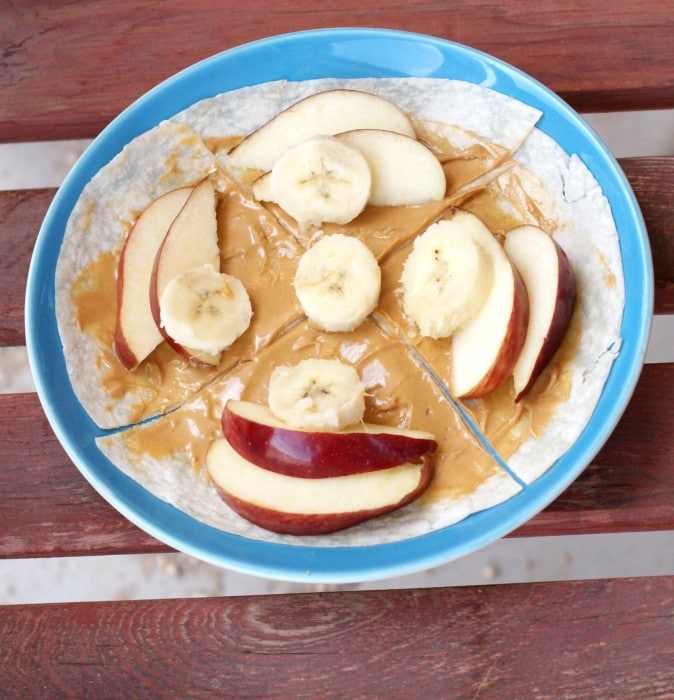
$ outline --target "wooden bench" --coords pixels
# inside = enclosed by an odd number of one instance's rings
[[[390,591],[349,591],[268,596],[4,606],[0,619],[0,696],[218,697],[671,697],[674,690],[674,576]],[[30,141],[94,136],[122,109],[156,83],[196,61],[230,47],[273,34],[329,26],[380,26],[428,33],[471,45],[512,63],[542,81],[580,111],[674,108],[674,5],[668,0],[629,4],[592,0],[569,7],[531,0],[431,2],[368,0],[355,4],[282,1],[106,2],[0,3],[0,141]],[[90,487],[56,442],[35,394],[0,395],[0,556],[7,558],[161,552],[169,549],[125,520]],[[517,537],[674,530],[674,363],[646,365],[633,398],[613,436],[580,478],[543,512],[512,534]],[[50,189],[0,192],[0,345],[24,345],[24,283],[36,234],[55,191]],[[646,220],[654,258],[657,314],[674,314],[674,156],[624,158],[620,162],[634,190]]]

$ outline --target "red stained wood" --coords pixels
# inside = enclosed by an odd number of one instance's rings
[[[39,229],[55,190],[18,190],[7,192],[0,192],[0,241],[2,245],[2,254],[0,258],[0,346],[25,345],[24,320],[25,287],[31,255]]]
[[[645,365],[632,399],[620,422],[604,447],[583,474],[545,510],[514,533],[519,536],[561,535],[674,529],[674,444],[670,438],[674,433],[674,412],[670,404],[674,389],[674,364]],[[663,393],[662,404],[659,398]]]
[[[28,557],[62,555],[151,552],[164,551],[169,549],[134,526],[104,501],[83,478],[65,454],[50,429],[35,394],[1,396],[0,433],[3,437],[0,460],[4,468],[0,471],[0,557]],[[648,365],[644,369],[633,399],[611,438],[585,472],[549,507],[512,534],[516,536],[531,536],[665,530],[674,528],[674,445],[662,438],[674,434],[674,413],[671,409],[671,398],[674,394],[674,365]]]
[[[0,629],[0,685],[20,697],[31,696],[38,687],[42,696],[319,698],[327,697],[444,698],[668,698],[674,685],[674,614],[673,610],[674,578],[654,578],[396,591],[340,592],[231,598],[20,606],[5,608]]]
[[[672,195],[674,184],[674,158],[662,156],[658,157],[620,159],[619,162],[634,191],[645,221],[651,246],[654,266],[655,294],[655,313],[674,313],[674,225],[674,199]]]
[[[0,140],[32,140],[94,136],[120,111],[160,81],[195,62],[232,47],[275,34],[324,27],[357,26],[391,28],[425,33],[469,45],[513,64],[549,86],[580,111],[673,107],[674,99],[674,19],[670,0],[653,0],[647,3],[615,3],[608,0],[591,0],[574,4],[572,12],[566,4],[542,3],[537,0],[514,0],[501,6],[485,0],[430,1],[372,0],[351,4],[335,1],[310,4],[300,0],[231,0],[226,7],[207,0],[116,1],[95,0],[48,3],[34,1],[1,3],[0,9],[0,101]]]
[[[121,516],[98,495],[72,463],[51,430],[35,394],[0,395],[0,433],[3,437],[0,449],[0,494],[0,557],[59,556],[63,555],[149,552],[169,550]]]

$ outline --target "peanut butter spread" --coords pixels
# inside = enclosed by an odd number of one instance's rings
[[[117,359],[114,348],[117,255],[104,254],[83,270],[71,293],[81,331],[94,337],[100,348],[98,361],[104,372],[104,387],[112,397],[140,389],[133,422],[162,413],[161,419],[129,428],[123,437],[130,454],[147,455],[159,459],[180,455],[187,467],[201,473],[207,448],[213,439],[221,436],[220,418],[225,401],[234,397],[266,404],[268,378],[277,364],[293,364],[307,357],[337,358],[355,365],[366,387],[366,421],[428,431],[438,440],[435,479],[423,499],[436,501],[447,495],[469,494],[501,468],[468,428],[459,411],[421,365],[422,359],[440,379],[446,376],[451,357],[451,341],[421,338],[403,317],[399,295],[400,273],[415,236],[458,205],[478,215],[496,236],[521,223],[535,223],[552,234],[555,222],[527,197],[514,178],[506,179],[507,184],[485,183],[476,194],[464,187],[504,161],[505,153],[486,143],[456,154],[428,130],[420,133],[443,162],[448,181],[448,196],[440,202],[408,207],[369,207],[349,225],[322,227],[326,233],[339,231],[359,237],[372,249],[382,269],[382,290],[379,304],[372,317],[351,333],[327,333],[313,328],[305,319],[291,284],[299,257],[310,242],[312,231],[303,232],[278,206],[263,206],[224,172],[218,174],[219,190],[217,212],[221,270],[239,278],[247,288],[254,312],[250,328],[222,354],[219,366],[194,366],[163,343],[135,370],[130,372]],[[580,329],[575,321],[562,346],[528,396],[516,405],[511,379],[486,398],[463,403],[463,407],[502,457],[507,458],[527,437],[540,435],[556,407],[568,397],[571,379],[568,364],[575,351]],[[237,140],[226,138],[220,142],[230,146]],[[501,206],[506,197],[510,206]]]

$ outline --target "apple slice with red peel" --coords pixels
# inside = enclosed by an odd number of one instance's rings
[[[316,479],[287,476],[255,465],[238,454],[225,438],[218,438],[211,444],[206,457],[207,470],[216,489],[223,501],[242,517],[263,528],[278,533],[296,535],[321,535],[344,529],[399,508],[413,501],[428,487],[433,475],[433,460],[428,454],[416,464],[409,463],[385,469],[343,476]]]
[[[368,203],[377,206],[389,206],[416,205],[440,200],[444,197],[447,186],[446,176],[440,162],[430,149],[413,137],[395,132],[381,129],[357,129],[337,134],[336,138],[359,151],[365,158],[370,168],[372,181]]]
[[[122,249],[118,264],[116,285],[117,311],[114,339],[116,352],[123,365],[130,370],[138,366],[164,339],[154,321],[148,292],[156,256],[172,223],[186,202],[193,188],[185,187],[167,192],[156,199],[143,211],[130,230]]]
[[[302,99],[284,110],[249,135],[230,151],[229,163],[233,168],[270,171],[276,160],[289,148],[317,135],[332,135],[345,131],[364,128],[380,129],[402,133],[415,138],[415,133],[411,121],[404,111],[388,100],[371,93],[346,89],[336,89],[321,92]]]
[[[230,400],[225,406],[222,416],[223,434],[233,448],[244,458],[257,465],[278,473],[301,478],[314,478],[335,477],[383,469],[420,459],[424,454],[434,452],[438,445],[432,433],[365,423],[340,431],[312,431],[293,428],[276,418],[267,406],[244,401]]]
[[[164,290],[170,281],[179,274],[193,268],[209,264],[219,271],[220,265],[216,216],[216,201],[214,185],[210,179],[204,179],[194,188],[168,230],[155,258],[149,286],[150,307],[155,325],[172,348],[189,360],[198,364],[216,365],[219,361],[220,353],[208,353],[184,347],[169,336],[162,326],[159,301]]]
[[[528,326],[529,306],[527,291],[521,276],[496,239],[482,221],[472,213],[460,210],[448,222],[465,228],[491,258],[493,279],[490,291],[478,313],[452,335],[452,362],[449,385],[451,393],[458,398],[479,398],[492,392],[511,374],[524,344]]]
[[[525,225],[514,228],[506,234],[504,247],[507,254],[523,278],[529,297],[529,323],[525,343],[519,358],[513,370],[514,389],[517,402],[529,391],[540,374],[560,346],[570,322],[574,310],[576,286],[575,275],[567,256],[559,244],[543,230],[533,225]]]

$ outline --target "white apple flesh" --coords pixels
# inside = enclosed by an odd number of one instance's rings
[[[559,244],[543,230],[536,226],[526,225],[514,228],[506,234],[504,247],[507,254],[523,278],[529,297],[529,317],[528,330],[522,351],[513,371],[514,388],[517,402],[527,393],[561,344],[573,314],[576,290],[575,275],[567,256]]]
[[[341,530],[397,509],[413,501],[428,487],[433,475],[433,459],[427,455],[417,464],[406,464],[381,470],[343,476],[318,479],[290,477],[256,466],[237,453],[223,437],[211,443],[206,459],[207,470],[216,489],[223,501],[242,517],[265,529],[283,534],[300,535],[321,535]]]
[[[425,145],[409,136],[395,132],[378,129],[358,129],[335,134],[336,138],[359,151],[367,161],[371,175],[371,187],[367,203],[376,206],[392,206],[415,205],[441,200],[445,194],[447,185],[445,173],[438,159]],[[255,179],[252,184],[253,194],[258,201],[274,201],[271,185],[271,172],[267,172]]]
[[[440,162],[428,147],[410,136],[381,129],[358,129],[337,134],[336,138],[359,151],[365,158],[370,168],[372,181],[368,203],[377,206],[389,206],[416,205],[439,200],[444,197],[447,185],[445,173]]]
[[[392,102],[373,94],[356,90],[336,89],[314,94],[299,101],[278,114],[240,142],[229,154],[229,164],[236,169],[253,169],[265,172],[270,171],[276,160],[289,148],[317,135],[332,135],[345,131],[364,128],[394,131],[414,137],[415,133],[409,117]]]
[[[477,315],[455,332],[452,337],[452,363],[450,375],[450,391],[457,398],[477,398],[485,396],[495,390],[512,372],[521,352],[527,332],[529,309],[528,295],[522,278],[496,239],[480,219],[468,211],[457,211],[450,221],[467,229],[476,242],[491,256],[493,276],[491,290]]]
[[[200,364],[216,364],[219,360],[219,353],[205,353],[184,347],[171,338],[162,326],[159,301],[164,290],[170,281],[177,275],[189,269],[209,264],[219,271],[220,261],[216,216],[216,199],[213,183],[206,178],[195,187],[168,230],[155,258],[149,288],[150,306],[155,324],[166,341],[179,353],[191,361]]]
[[[168,191],[156,199],[143,211],[132,227],[122,249],[117,268],[117,312],[114,336],[116,352],[123,365],[130,370],[138,366],[164,339],[154,321],[148,292],[157,253],[172,223],[184,205],[192,190],[191,186]]]
[[[365,423],[340,431],[315,431],[292,428],[275,417],[267,406],[245,401],[229,400],[225,406],[221,421],[224,436],[238,453],[252,463],[278,473],[303,478],[318,478],[342,476],[387,468],[420,459],[425,454],[437,450],[437,443],[432,434],[427,432]]]

